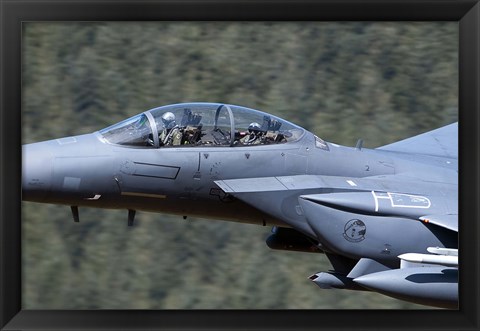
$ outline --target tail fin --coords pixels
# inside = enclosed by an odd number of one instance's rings
[[[445,157],[458,159],[458,122],[409,138],[387,145],[378,148],[376,149],[389,151],[428,155]]]

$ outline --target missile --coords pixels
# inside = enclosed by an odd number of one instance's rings
[[[447,248],[435,247],[429,247],[428,246],[427,251],[433,254],[445,255],[452,256],[458,256],[458,249]]]
[[[458,256],[438,255],[425,254],[413,253],[407,253],[398,256],[401,260],[413,263],[431,264],[447,266],[452,267],[458,267]]]
[[[419,304],[451,309],[458,309],[458,268],[440,267],[433,267],[421,267],[400,269],[396,269],[369,274],[352,279],[354,282],[366,288],[394,298]]]

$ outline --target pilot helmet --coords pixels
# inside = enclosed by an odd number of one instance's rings
[[[261,131],[261,127],[260,124],[256,123],[257,122],[253,122],[249,125],[248,130],[251,134],[252,132],[257,133]]]
[[[175,116],[174,114],[170,112],[167,112],[162,115],[162,120],[164,124],[165,128],[170,129],[174,127],[176,125],[175,120]]]

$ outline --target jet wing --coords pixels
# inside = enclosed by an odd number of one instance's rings
[[[449,192],[456,194],[457,183],[446,183],[424,182],[414,177],[398,175],[386,175],[360,178],[354,177],[314,175],[294,175],[292,176],[282,176],[218,180],[214,182],[225,192],[232,194],[269,192],[280,191],[291,191],[321,189],[319,193],[358,192],[365,192],[378,191],[396,193],[421,194],[430,194],[433,192]]]
[[[366,215],[379,216],[399,216],[434,224],[458,232],[458,210],[456,185],[443,183],[423,182],[416,179],[403,177],[399,180],[398,175],[357,178],[334,176],[310,175],[297,175],[295,176],[285,176],[220,180],[214,182],[225,192],[232,195],[260,210],[280,218],[289,223],[284,217],[291,206],[297,205],[298,198],[311,201],[332,208]],[[293,213],[290,217],[297,217]]]
[[[444,215],[431,215],[421,216],[419,219],[425,223],[430,223],[453,231],[458,232],[458,215],[456,214],[448,214]]]
[[[421,154],[426,155],[437,156],[458,159],[458,122],[440,128],[435,130],[431,131],[384,146],[377,148],[377,149],[382,150],[405,153]]]

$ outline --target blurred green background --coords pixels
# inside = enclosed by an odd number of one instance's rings
[[[169,22],[37,23],[23,24],[22,67],[22,143],[27,143],[92,132],[153,107],[178,102],[207,101],[237,104],[271,113],[302,126],[328,141],[353,146],[359,137],[365,140],[364,146],[373,148],[456,121],[458,116],[458,24],[454,22],[345,23],[323,22]],[[139,212],[134,228],[126,227],[127,212],[81,208],[81,223],[74,224],[68,207],[22,202],[23,309],[224,309],[408,309],[429,308],[388,298],[378,294],[339,290],[321,290],[307,279],[311,274],[332,268],[324,255],[270,250],[264,242],[271,228]]]

